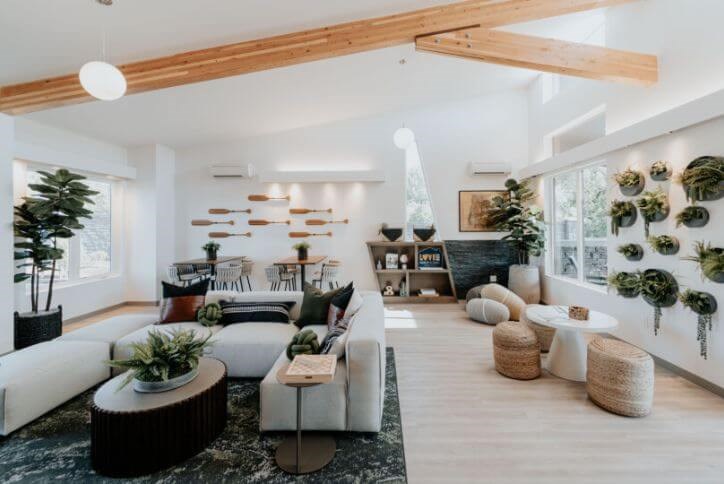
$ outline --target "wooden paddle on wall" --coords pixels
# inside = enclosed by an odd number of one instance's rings
[[[290,226],[291,222],[290,220],[282,221],[272,221],[260,219],[250,219],[252,220],[248,220],[249,225],[256,226],[263,226],[273,224],[286,224]]]
[[[231,209],[217,208],[213,208],[208,210],[209,215],[210,214],[221,214],[240,213],[244,213],[251,214],[251,209]]]
[[[305,224],[311,226],[317,226],[329,224],[348,224],[349,220],[348,219],[338,220],[331,220],[313,219],[309,219],[305,221]]]
[[[241,233],[237,233],[217,232],[211,232],[207,235],[211,238],[218,238],[241,237],[251,237],[252,233],[251,232]]]
[[[330,232],[322,233],[299,232],[298,232],[290,232],[289,235],[290,238],[303,238],[315,236],[325,236],[332,237],[334,233]]]
[[[249,195],[248,198],[249,201],[261,202],[273,200],[285,200],[289,201],[291,198],[289,195],[285,196],[277,197],[273,197],[265,195]]]
[[[200,220],[196,219],[191,221],[192,226],[206,226],[218,224],[234,225],[234,221],[218,221],[204,220]]]
[[[295,214],[300,215],[312,213],[321,213],[323,212],[332,214],[332,208],[326,209],[317,209],[297,208],[292,208],[289,210],[290,214]]]

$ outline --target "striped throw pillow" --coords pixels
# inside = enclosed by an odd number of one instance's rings
[[[279,323],[288,324],[290,320],[289,310],[294,306],[295,302],[231,302],[221,301],[222,315],[220,323],[225,326],[233,324],[251,322]]]

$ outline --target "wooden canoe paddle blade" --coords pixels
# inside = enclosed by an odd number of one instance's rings
[[[332,213],[332,208],[326,209],[318,209],[296,208],[291,208],[289,212],[291,213],[289,214],[295,214],[300,215],[312,213]]]
[[[207,235],[211,238],[218,238],[241,237],[251,237],[252,233],[251,232],[241,233],[237,233],[217,232],[211,232]]]
[[[200,220],[192,220],[191,224],[194,226],[206,226],[218,224],[225,225],[223,224],[230,225],[234,225],[234,221],[222,221]]]
[[[299,232],[290,232],[289,235],[290,238],[304,238],[316,236],[325,236],[332,237],[333,233],[331,232],[321,233]]]
[[[349,220],[348,219],[340,220],[331,220],[313,219],[309,219],[305,221],[305,224],[311,226],[317,226],[329,224],[348,224]]]
[[[282,221],[272,221],[260,219],[250,219],[252,220],[248,220],[249,225],[256,226],[263,226],[273,224],[286,224],[290,226],[291,222],[290,220]]]
[[[263,202],[273,200],[285,200],[289,201],[291,197],[289,195],[285,196],[277,197],[273,197],[265,195],[255,195],[253,194],[248,196],[248,201]]]
[[[218,215],[234,213],[244,213],[251,214],[251,209],[231,209],[217,208],[213,208],[208,210],[209,215],[210,214],[216,214]]]

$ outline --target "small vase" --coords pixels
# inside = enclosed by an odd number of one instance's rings
[[[297,250],[298,256],[298,260],[303,261],[308,259],[308,249],[306,248],[301,248]]]
[[[140,393],[158,393],[172,390],[180,387],[194,380],[198,375],[198,368],[196,368],[184,374],[166,381],[154,382],[144,382],[137,379],[133,379],[133,390]]]
[[[540,273],[538,267],[529,265],[511,265],[509,268],[509,275],[508,288],[524,300],[528,304],[539,304],[541,295],[540,282]]]

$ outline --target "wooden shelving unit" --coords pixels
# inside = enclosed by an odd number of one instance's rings
[[[404,280],[410,295],[405,297],[397,295],[393,296],[383,296],[384,303],[450,303],[457,302],[455,288],[446,250],[444,243],[435,241],[421,242],[401,242],[371,241],[367,243],[370,260],[380,293],[383,292],[386,281],[390,281],[395,289],[398,290],[400,282]],[[419,251],[429,247],[441,247],[443,258],[442,269],[421,269],[417,266]],[[377,261],[381,260],[384,268],[386,253],[406,254],[408,258],[408,269],[377,269]],[[422,288],[433,288],[437,290],[439,296],[420,296],[417,292]]]

